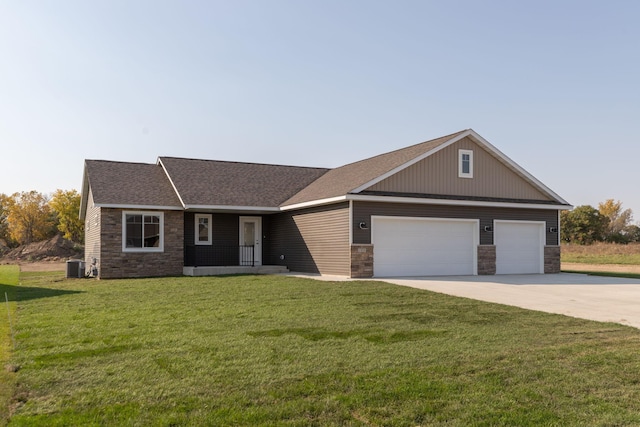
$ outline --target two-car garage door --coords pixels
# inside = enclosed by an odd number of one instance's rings
[[[372,242],[374,246],[374,276],[380,277],[399,276],[474,275],[477,270],[476,251],[478,235],[478,220],[472,220],[391,217],[372,217]]]
[[[455,219],[400,217],[372,217],[372,243],[374,247],[374,277],[407,276],[477,275],[477,249],[479,237],[479,221],[472,219]],[[496,247],[496,274],[543,273],[544,222],[508,221],[494,221],[494,243]]]

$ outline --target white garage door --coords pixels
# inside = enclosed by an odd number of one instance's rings
[[[541,222],[503,221],[495,221],[494,226],[494,243],[496,247],[496,274],[535,274],[544,272],[544,260],[543,256],[545,223]]]
[[[372,217],[372,241],[374,253],[374,277],[403,276],[472,275],[477,274],[477,258],[478,220],[463,220],[392,217]]]

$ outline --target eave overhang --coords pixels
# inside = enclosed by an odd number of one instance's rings
[[[280,212],[280,207],[243,206],[214,205],[185,205],[184,210],[187,211],[210,212],[229,213],[237,213],[260,214],[271,214]]]
[[[127,204],[119,204],[99,203],[95,203],[94,206],[100,208],[124,209],[147,210],[152,210],[156,211],[160,210],[177,211],[181,211],[185,208],[178,206],[171,206],[149,205]]]
[[[568,210],[572,209],[572,205],[566,204],[525,202],[480,200],[448,199],[440,198],[427,198],[385,195],[385,196],[354,194],[350,194],[343,196],[318,200],[286,206],[279,208],[284,211],[313,207],[337,203],[344,201],[360,201],[390,203],[418,204],[431,205],[461,206],[484,207],[511,208],[528,209],[561,210]]]

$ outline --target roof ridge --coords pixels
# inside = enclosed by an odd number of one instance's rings
[[[327,171],[331,169],[331,168],[322,167],[304,166],[289,165],[270,163],[249,162],[235,161],[224,160],[206,159],[189,158],[185,157],[165,156],[159,156],[158,159],[169,159],[182,160],[204,162],[234,164],[254,165],[261,166],[270,166],[290,168],[303,169],[325,170]]]
[[[85,159],[85,162],[92,162],[111,163],[124,164],[137,165],[141,165],[156,166],[156,164],[154,163],[139,162],[125,161],[112,160],[94,159]]]

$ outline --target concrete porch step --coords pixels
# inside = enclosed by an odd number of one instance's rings
[[[290,272],[285,266],[271,265],[263,265],[261,266],[248,267],[246,266],[217,266],[183,267],[183,274],[187,276],[212,276],[219,275],[242,274],[280,274]]]

